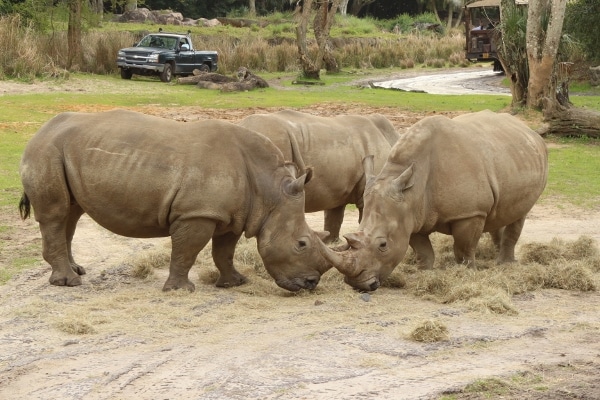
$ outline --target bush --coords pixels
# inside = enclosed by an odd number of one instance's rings
[[[600,15],[600,3],[596,0],[575,0],[567,3],[564,24],[564,33],[570,35],[581,44],[589,59],[595,61],[600,61],[600,48],[598,44],[600,40],[600,27],[597,22],[598,15]]]

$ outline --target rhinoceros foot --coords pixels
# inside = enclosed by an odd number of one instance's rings
[[[71,263],[71,267],[73,271],[79,275],[85,275],[86,273],[85,269],[81,266],[75,263]]]
[[[182,279],[178,280],[170,278],[165,282],[165,283],[162,290],[166,292],[167,291],[175,290],[180,289],[184,289],[190,292],[190,293],[195,291],[195,285],[188,279]]]
[[[238,272],[236,271],[235,273],[229,276],[225,276],[221,275],[217,281],[215,285],[217,287],[221,287],[226,288],[235,286],[239,286],[247,282],[247,278]]]
[[[78,286],[82,284],[82,281],[79,275],[73,273],[65,275],[61,273],[53,271],[51,275],[49,280],[50,284],[57,286]]]

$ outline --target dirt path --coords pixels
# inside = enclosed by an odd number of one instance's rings
[[[128,273],[127,262],[141,253],[162,250],[168,239],[139,240],[120,237],[109,233],[84,216],[75,238],[74,251],[88,272],[81,287],[61,288],[48,285],[49,269],[43,263],[0,288],[0,399],[146,399],[191,397],[206,399],[351,399],[355,398],[394,399],[432,398],[485,377],[559,369],[572,376],[578,370],[599,372],[600,294],[552,290],[540,290],[513,299],[519,314],[513,317],[472,312],[462,306],[436,304],[410,296],[399,289],[382,288],[366,299],[339,282],[336,271],[329,271],[315,292],[291,295],[259,277],[251,270],[243,272],[252,279],[249,285],[229,290],[215,289],[200,272],[208,267],[195,266],[192,273],[200,273],[195,294],[165,294],[159,291],[166,276],[163,269],[151,280],[134,280]],[[557,237],[567,240],[586,233],[599,240],[600,215],[567,215],[552,207],[536,206],[526,225],[522,241],[545,241]],[[418,322],[432,318],[443,322],[449,328],[450,340],[431,344],[415,343],[406,337]],[[592,373],[589,382],[579,381],[581,398],[600,398],[600,388]],[[14,239],[25,243],[38,237],[36,224],[29,220],[23,223]],[[571,382],[563,382],[558,380],[557,388],[519,398],[562,398],[561,391]],[[348,212],[344,231],[356,229],[356,212]],[[308,214],[309,223],[317,230],[322,226],[321,213]],[[270,286],[269,293],[262,293],[261,284]]]

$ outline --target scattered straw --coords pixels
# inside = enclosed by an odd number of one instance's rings
[[[440,322],[432,320],[428,320],[423,322],[413,330],[410,334],[410,338],[415,341],[429,343],[448,340],[448,331],[447,327]]]
[[[132,267],[131,276],[141,279],[148,279],[154,275],[154,269],[168,267],[170,260],[170,252],[165,250],[152,251],[154,252],[145,253],[131,262]]]
[[[56,328],[63,332],[70,334],[77,335],[83,335],[96,333],[96,331],[91,324],[87,322],[75,319],[71,320],[61,321],[56,324]]]

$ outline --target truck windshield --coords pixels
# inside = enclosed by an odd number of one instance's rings
[[[164,36],[156,35],[147,35],[138,43],[138,47],[149,47],[169,49],[175,49],[177,41],[177,38],[173,37]]]
[[[500,12],[499,8],[495,7],[482,7],[478,8],[471,8],[471,26],[473,30],[485,30],[494,29],[499,22],[500,18]]]

